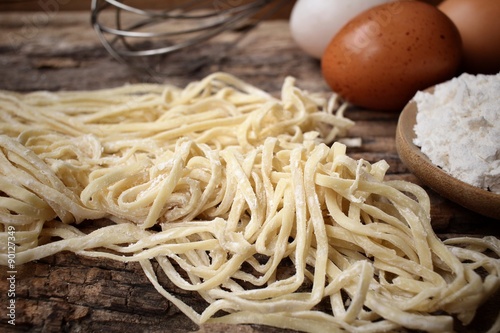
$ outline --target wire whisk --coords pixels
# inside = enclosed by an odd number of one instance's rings
[[[92,0],[91,7],[91,22],[97,34],[103,45],[110,54],[117,59],[129,63],[131,59],[162,55],[166,55],[206,41],[228,30],[243,29],[250,29],[256,25],[258,21],[278,9],[280,1],[272,0],[211,0],[207,1],[197,0],[185,1],[175,5],[166,3],[165,8],[159,10],[141,9],[128,4],[124,1],[112,0]],[[103,13],[111,11],[115,13],[106,15]]]

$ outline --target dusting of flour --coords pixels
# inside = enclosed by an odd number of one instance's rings
[[[449,81],[436,86],[433,94],[419,91],[413,99],[417,104],[418,110],[414,129],[416,134],[414,142],[432,162],[454,177],[472,185],[500,194],[500,73],[495,75],[476,75],[464,74]]]

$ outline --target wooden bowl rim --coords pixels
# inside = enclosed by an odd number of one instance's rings
[[[421,180],[426,185],[444,197],[464,207],[482,215],[498,219],[500,219],[500,195],[469,184],[455,178],[432,163],[426,155],[412,142],[416,136],[414,131],[414,127],[416,123],[416,116],[418,111],[416,102],[412,100],[404,108],[399,117],[396,132],[396,148],[401,160],[415,176]],[[428,88],[426,92],[432,92],[433,88]]]

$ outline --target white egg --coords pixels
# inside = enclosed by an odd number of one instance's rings
[[[360,13],[377,5],[393,1],[395,0],[298,0],[294,6],[290,18],[290,30],[293,38],[300,48],[313,57],[320,59],[329,42],[338,31],[349,21]]]

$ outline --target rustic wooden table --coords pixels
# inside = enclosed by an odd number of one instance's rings
[[[266,21],[248,33],[230,32],[200,47],[186,50],[171,56],[161,70],[169,74],[161,77],[135,71],[111,58],[102,46],[90,24],[89,12],[46,12],[0,13],[0,89],[20,91],[47,90],[74,90],[108,88],[134,82],[162,82],[183,86],[214,71],[227,71],[273,94],[278,94],[285,77],[289,75],[296,77],[298,86],[306,90],[328,94],[329,90],[321,76],[319,62],[309,57],[297,48],[290,36],[286,20]],[[7,288],[5,270],[0,271],[0,330],[4,332],[127,332],[186,332],[190,331],[209,332],[281,332],[277,329],[252,325],[233,327],[208,326],[199,328],[158,294],[142,272],[138,264],[128,264],[79,257],[69,253],[63,253],[18,267],[16,291],[16,326],[8,325],[5,313]],[[348,150],[349,155],[373,162],[384,159],[390,164],[389,178],[419,182],[398,158],[394,138],[398,114],[377,112],[352,108],[345,115],[356,122],[348,136],[362,138],[363,144],[359,147]],[[469,235],[476,236],[493,235],[500,237],[500,221],[478,215],[452,203],[427,189],[432,201],[432,219],[435,230],[442,237],[453,235]],[[498,297],[488,304],[467,332],[484,332],[488,324],[498,313]],[[197,297],[172,288],[173,292],[178,294],[195,306],[200,301]]]

